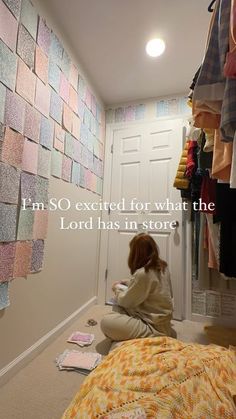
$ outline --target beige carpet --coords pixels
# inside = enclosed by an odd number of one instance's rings
[[[70,344],[66,342],[67,339],[72,332],[77,330],[94,333],[96,338],[95,342],[90,347],[85,349],[88,351],[95,350],[100,353],[104,354],[108,353],[110,346],[109,340],[105,339],[99,328],[99,323],[105,312],[110,311],[110,306],[94,306],[84,315],[80,319],[76,321],[39,355],[24,368],[13,377],[8,383],[1,387],[0,392],[0,419],[60,419],[63,413],[78,390],[85,377],[75,372],[58,371],[54,359],[67,348],[72,349],[79,349],[77,345]],[[178,339],[185,341],[193,341],[201,343],[207,343],[203,331],[203,325],[198,323],[186,322],[174,322],[174,327],[177,332]],[[89,318],[93,318],[98,322],[98,326],[86,328],[85,324]]]

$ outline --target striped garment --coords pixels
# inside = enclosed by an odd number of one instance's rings
[[[220,124],[221,133],[223,142],[233,141],[236,129],[236,79],[224,78],[224,66],[229,48],[230,19],[231,7],[231,0],[218,0],[215,9],[211,25],[206,53],[198,79],[194,90],[193,101],[199,103],[199,101],[207,102],[209,109],[210,107],[211,101],[214,105],[214,101],[222,101]],[[210,113],[215,114],[213,107]]]

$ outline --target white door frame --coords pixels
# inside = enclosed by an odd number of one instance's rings
[[[102,194],[103,201],[110,202],[111,190],[112,166],[112,151],[114,132],[117,130],[127,129],[127,122],[123,122],[119,123],[114,123],[106,125],[106,132],[104,168],[103,196]],[[184,288],[182,317],[189,320],[191,317],[191,298],[189,299],[191,292],[191,264],[186,256],[191,254],[191,243],[189,240],[190,233],[185,231],[185,224],[183,220],[183,238],[186,237],[186,240],[183,240],[183,247],[182,251],[183,257],[183,262],[185,269],[183,269],[184,275],[184,281],[183,290]],[[101,230],[100,243],[99,273],[98,276],[98,304],[104,304],[106,298],[107,270],[108,262],[109,230]],[[169,116],[152,119],[148,119],[137,121],[132,121],[128,123],[130,127],[144,124],[145,123],[149,123],[161,121],[178,119],[183,120],[183,128],[185,124],[186,117],[179,115],[177,116]],[[109,221],[109,216],[108,211],[102,211],[102,219],[105,223]],[[184,143],[184,137],[183,139],[183,145]]]

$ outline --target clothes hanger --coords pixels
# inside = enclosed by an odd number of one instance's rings
[[[215,4],[216,0],[215,0],[211,1],[211,2],[208,8],[208,12],[212,13],[214,11],[213,6]]]

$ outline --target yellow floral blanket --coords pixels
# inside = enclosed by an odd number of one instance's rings
[[[236,419],[236,352],[217,346],[211,345],[207,346],[196,344],[190,344],[166,337],[157,337],[128,341],[112,351],[96,369],[87,377],[75,398],[63,416],[63,419],[81,419],[106,418],[113,413],[124,412],[140,409],[145,412],[147,418],[172,419]]]

